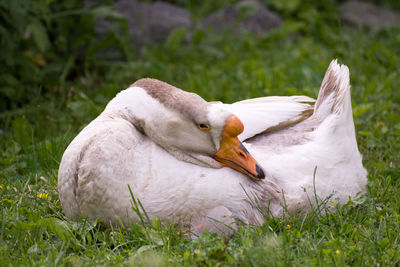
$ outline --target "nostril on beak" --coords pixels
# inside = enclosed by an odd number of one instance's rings
[[[247,159],[247,158],[246,154],[240,151],[239,152],[240,157],[244,158],[242,159]]]

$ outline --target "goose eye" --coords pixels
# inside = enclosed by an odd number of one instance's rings
[[[209,130],[212,128],[207,124],[203,123],[199,123],[201,124],[198,124],[199,129],[204,130]]]

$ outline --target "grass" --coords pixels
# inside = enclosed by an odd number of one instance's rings
[[[326,33],[306,32],[303,24],[288,22],[280,29],[269,32],[266,36],[258,37],[247,34],[232,36],[228,34],[214,35],[196,31],[193,43],[184,42],[185,31],[176,30],[164,44],[144,48],[133,61],[101,65],[94,71],[83,74],[78,79],[66,82],[61,89],[68,94],[59,94],[56,87],[53,95],[42,95],[23,107],[0,114],[0,208],[0,260],[2,266],[23,265],[67,266],[120,265],[156,266],[175,265],[238,265],[249,266],[314,265],[364,266],[369,265],[393,266],[400,264],[400,142],[400,90],[400,31],[395,29],[356,29],[338,26],[325,28]],[[322,216],[311,213],[304,218],[287,216],[283,218],[266,218],[265,224],[259,227],[242,226],[230,240],[221,239],[214,234],[204,233],[195,241],[184,237],[179,227],[155,220],[148,225],[134,225],[128,229],[110,228],[100,222],[68,221],[62,212],[57,191],[57,170],[63,151],[75,135],[102,110],[107,102],[119,91],[141,77],[154,77],[199,94],[208,100],[236,101],[241,99],[269,95],[303,94],[316,97],[325,70],[333,57],[349,66],[351,74],[352,98],[358,143],[369,175],[368,191],[364,201],[350,203]]]

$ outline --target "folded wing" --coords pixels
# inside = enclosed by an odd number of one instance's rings
[[[233,103],[234,104],[226,104],[213,102],[212,104],[220,107],[236,115],[241,120],[244,125],[244,129],[243,133],[239,135],[239,139],[243,141],[256,135],[259,134],[288,127],[305,119],[312,115],[314,107],[307,103],[315,102],[315,100],[309,97],[303,96],[279,97],[263,97],[245,100]]]

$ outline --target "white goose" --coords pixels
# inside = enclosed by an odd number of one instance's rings
[[[314,108],[304,103],[313,100],[307,97],[266,97],[242,101],[230,105],[219,103],[208,103],[196,94],[186,92],[160,81],[152,79],[141,79],[117,95],[100,115],[80,132],[67,148],[61,160],[58,177],[58,186],[60,198],[66,216],[72,220],[84,215],[91,219],[99,218],[108,223],[117,224],[121,221],[126,225],[140,220],[132,208],[132,201],[128,187],[132,189],[134,195],[143,205],[150,218],[155,217],[176,221],[180,218],[202,226],[200,231],[213,230],[213,226],[203,222],[209,217],[220,219],[226,216],[254,224],[263,224],[263,219],[258,206],[268,208],[271,216],[280,216],[283,211],[283,202],[290,212],[307,212],[315,202],[315,193],[321,200],[330,197],[333,201],[344,203],[357,194],[365,192],[367,179],[356,143],[350,96],[349,73],[347,66],[337,64],[336,60],[331,62],[324,79]]]

